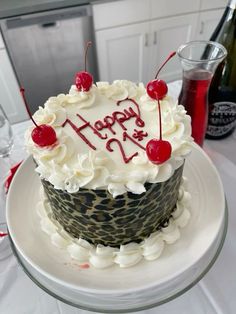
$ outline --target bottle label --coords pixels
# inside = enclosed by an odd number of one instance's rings
[[[218,138],[226,136],[226,135],[231,133],[231,132],[234,128],[236,124],[236,103],[224,101],[225,102],[217,102],[212,105],[212,109],[209,113],[208,121],[208,125],[206,134],[211,137],[214,138]]]

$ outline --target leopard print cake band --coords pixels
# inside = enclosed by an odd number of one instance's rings
[[[72,236],[76,238],[82,238],[95,245],[100,244],[115,247],[131,242],[140,242],[145,238],[168,222],[177,201],[179,188],[182,176],[183,169],[183,165],[175,171],[170,179],[164,182],[155,184],[147,183],[145,186],[146,192],[138,195],[129,192],[119,196],[114,199],[110,193],[106,190],[97,190],[81,189],[77,192],[73,194],[60,190],[56,190],[50,182],[42,180],[44,190],[49,200],[52,210],[54,219]]]

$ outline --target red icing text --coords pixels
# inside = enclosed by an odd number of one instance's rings
[[[63,127],[68,123],[76,133],[88,146],[94,150],[96,150],[96,146],[83,134],[84,129],[90,130],[93,134],[97,136],[102,140],[107,140],[106,144],[106,148],[109,152],[113,152],[114,150],[111,146],[112,143],[116,143],[118,147],[123,159],[126,164],[134,157],[138,155],[138,152],[135,152],[129,156],[127,156],[123,147],[122,143],[128,140],[132,142],[136,146],[137,146],[145,151],[145,146],[141,145],[139,142],[143,140],[143,138],[148,136],[147,132],[140,130],[134,129],[131,137],[127,132],[127,127],[125,126],[125,122],[131,119],[135,119],[135,126],[143,128],[145,125],[144,121],[141,118],[139,106],[135,100],[131,99],[127,99],[125,100],[116,102],[119,107],[123,101],[129,101],[133,103],[135,107],[135,111],[131,106],[126,108],[122,111],[115,111],[111,114],[106,116],[101,120],[94,121],[94,124],[86,120],[79,114],[76,115],[82,123],[82,125],[78,127],[69,119],[66,119],[62,126]],[[99,131],[106,130],[112,135],[116,135],[116,132],[114,128],[118,124],[123,131],[123,136],[121,140],[114,137],[108,139],[108,133],[103,134]]]

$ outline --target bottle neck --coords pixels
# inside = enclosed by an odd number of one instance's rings
[[[232,9],[236,9],[236,0],[229,0],[228,5],[227,6]]]

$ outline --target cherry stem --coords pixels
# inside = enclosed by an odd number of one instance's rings
[[[174,56],[175,56],[176,52],[175,51],[171,53],[170,54],[167,58],[166,60],[158,70],[156,74],[155,79],[157,79],[157,77],[160,72],[167,62]]]
[[[159,98],[157,98],[158,103],[158,107],[159,121],[159,139],[162,140],[162,126],[161,111],[161,107]]]
[[[30,118],[36,127],[39,128],[39,126],[38,126],[33,118],[29,109],[29,107],[25,97],[25,89],[21,87],[20,90],[20,92],[22,96],[25,106],[25,107]]]
[[[92,43],[90,40],[89,42],[87,42],[85,53],[85,61],[84,59],[85,63],[84,62],[85,65],[85,73],[87,69],[87,55],[89,47],[93,44]]]

